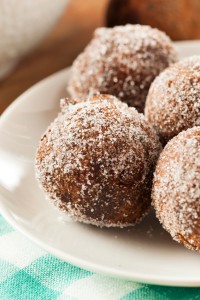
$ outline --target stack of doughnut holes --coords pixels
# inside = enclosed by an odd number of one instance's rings
[[[61,100],[61,111],[42,136],[37,150],[35,163],[36,177],[47,198],[61,211],[78,221],[102,227],[125,227],[138,224],[149,211],[152,203],[155,209],[157,218],[174,239],[192,250],[200,251],[200,60],[200,56],[194,56],[178,61],[176,49],[170,39],[165,33],[147,26],[137,25],[126,25],[109,28],[100,28],[96,30],[90,43],[73,63],[67,87],[69,98]]]

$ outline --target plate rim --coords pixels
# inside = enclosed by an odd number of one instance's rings
[[[13,218],[7,207],[3,203],[3,201],[0,201],[0,213],[11,226],[18,231],[38,246],[46,251],[62,260],[72,264],[76,266],[90,271],[100,273],[106,276],[143,283],[155,285],[159,285],[179,287],[200,287],[200,276],[199,280],[190,278],[184,279],[179,279],[176,277],[165,275],[167,276],[153,275],[145,275],[144,273],[132,272],[114,269],[114,267],[108,267],[86,261],[83,259],[75,257],[57,249],[55,249],[41,240],[36,238],[34,234],[30,234],[26,229]],[[6,120],[13,112],[19,106],[25,101],[26,103],[26,96],[34,90],[39,88],[47,81],[70,71],[70,67],[67,67],[48,76],[36,83],[16,98],[7,108],[0,116],[0,130]],[[175,42],[175,45],[181,44],[184,45],[198,43],[200,47],[200,40],[196,40],[194,41],[187,41]],[[0,193],[0,200],[4,198]]]
[[[101,266],[97,264],[84,261],[85,260],[70,255],[65,253],[64,255],[62,251],[56,249],[56,250],[52,247],[46,244],[41,240],[32,235],[25,229],[14,220],[10,214],[7,208],[0,202],[0,213],[11,226],[23,235],[40,248],[44,250],[50,254],[56,257],[77,267],[82,268],[91,272],[96,272],[103,275],[124,280],[128,280],[140,283],[154,285],[158,285],[178,287],[200,287],[200,280],[193,279],[189,278],[185,279],[177,279],[177,277],[169,276],[162,277],[159,275],[145,275],[144,273],[138,274],[140,273],[129,272],[121,270],[117,270],[113,268],[109,267]],[[0,201],[2,197],[3,198],[0,194]]]

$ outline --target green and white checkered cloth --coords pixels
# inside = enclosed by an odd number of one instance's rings
[[[84,270],[62,261],[50,255],[33,244],[22,235],[16,231],[0,216],[0,300],[80,300],[114,300],[118,299],[123,300],[130,300],[134,299],[141,300],[153,299],[160,300],[169,300],[173,299],[190,300],[196,300],[200,299],[200,288],[178,288],[154,286],[116,279],[111,278]]]

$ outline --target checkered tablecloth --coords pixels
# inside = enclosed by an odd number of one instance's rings
[[[189,300],[196,300],[200,299],[200,288],[177,288],[156,286],[115,279],[100,275],[84,270],[62,261],[50,255],[36,246],[22,235],[16,231],[0,216],[0,300],[80,300],[114,300],[118,299],[123,300],[130,300],[135,299],[140,300],[169,300],[174,299]]]

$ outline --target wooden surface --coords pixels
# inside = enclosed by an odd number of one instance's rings
[[[28,88],[43,78],[61,69],[71,65],[71,64],[76,57],[83,49],[90,39],[93,31],[96,27],[104,25],[104,12],[107,4],[107,0],[93,1],[95,0],[71,0],[60,20],[53,30],[40,46],[22,60],[17,67],[7,78],[0,82],[0,115],[4,110],[18,96]]]

